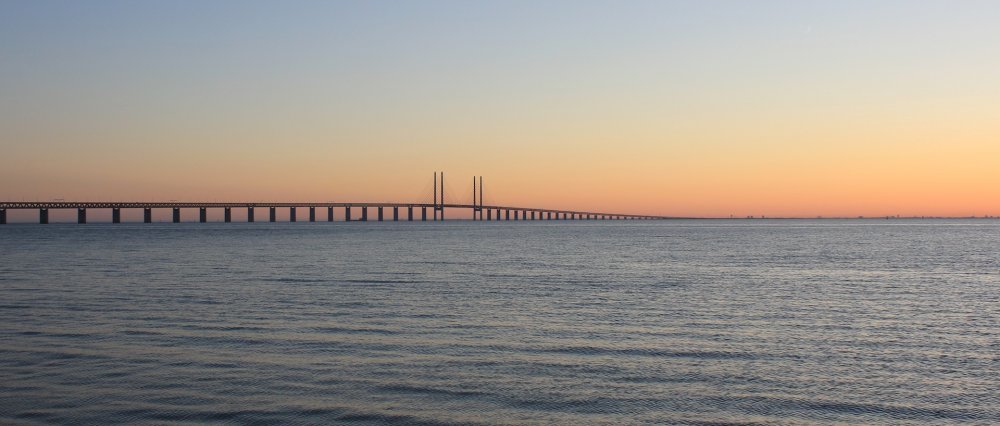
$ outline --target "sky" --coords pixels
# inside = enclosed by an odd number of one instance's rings
[[[430,202],[434,170],[447,173],[447,201],[470,202],[473,176],[484,176],[486,203],[678,216],[1000,216],[1000,2],[992,1],[378,1],[104,1],[0,0],[0,200],[385,201]]]

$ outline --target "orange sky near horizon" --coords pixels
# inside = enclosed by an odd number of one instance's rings
[[[449,201],[470,202],[472,176],[484,175],[487,204],[693,217],[1000,216],[1000,58],[995,53],[1000,6],[973,2],[961,11],[946,2],[812,4],[762,2],[751,8],[740,3],[634,2],[614,8],[608,3],[522,6],[433,2],[423,5],[330,4],[302,12],[273,3],[248,3],[236,10],[196,3],[121,5],[80,17],[73,4],[60,9],[28,2],[14,6],[0,22],[0,93],[0,200],[385,201],[430,202],[432,171],[446,171]]]

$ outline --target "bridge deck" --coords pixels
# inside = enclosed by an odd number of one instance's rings
[[[527,207],[494,205],[452,204],[414,203],[384,202],[181,202],[177,201],[163,202],[130,202],[96,201],[17,202],[0,202],[0,209],[122,209],[205,208],[280,208],[302,207],[329,208],[398,207],[429,208],[442,207],[448,209],[471,209],[517,211],[575,215],[587,215],[650,219],[664,219],[668,217],[591,211],[567,210]]]

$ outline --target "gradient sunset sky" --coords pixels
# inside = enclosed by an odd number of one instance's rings
[[[1000,215],[1000,1],[391,1],[4,1],[0,2],[0,200],[123,200],[430,201],[432,171],[447,172],[449,201],[469,201],[472,175],[485,175],[487,203],[686,216]]]

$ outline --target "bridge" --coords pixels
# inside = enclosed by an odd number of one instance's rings
[[[7,210],[18,210],[33,209],[38,211],[38,224],[49,224],[49,211],[56,209],[77,209],[77,223],[87,223],[87,209],[110,209],[112,213],[112,223],[121,223],[121,209],[143,209],[143,223],[152,223],[152,209],[171,209],[173,223],[181,223],[181,209],[199,209],[199,222],[208,222],[207,209],[223,209],[225,222],[232,222],[232,209],[246,209],[247,222],[255,222],[255,209],[268,209],[268,222],[277,222],[277,209],[288,209],[288,221],[297,222],[297,209],[307,209],[309,222],[317,222],[317,209],[326,209],[326,221],[334,222],[334,209],[343,209],[343,221],[369,221],[369,208],[376,211],[376,220],[407,221],[444,221],[446,209],[466,209],[472,211],[472,220],[482,221],[539,220],[640,220],[663,219],[668,217],[591,211],[584,211],[483,204],[482,176],[479,177],[478,191],[474,177],[472,204],[449,204],[444,201],[444,173],[434,173],[434,198],[432,203],[364,202],[181,202],[177,201],[161,202],[126,202],[102,201],[0,202],[0,224],[7,224]],[[402,208],[406,216],[399,215]],[[415,210],[419,212],[419,217],[414,215]],[[433,214],[428,217],[428,208]],[[351,215],[357,210],[358,216]],[[385,213],[391,210],[391,216]]]

